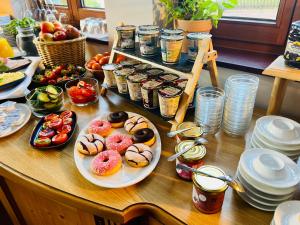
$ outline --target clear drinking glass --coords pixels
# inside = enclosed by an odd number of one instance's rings
[[[233,136],[239,136],[244,135],[247,131],[251,122],[256,97],[259,81],[258,77],[252,75],[243,74],[239,75],[233,75],[228,78],[225,84],[225,94],[226,92],[223,120],[223,128],[225,132]]]
[[[221,126],[224,104],[225,94],[224,90],[221,89],[216,87],[205,87],[201,88],[198,88],[196,95],[195,118],[195,122],[200,125],[204,125],[204,129],[205,133],[214,134],[216,134],[219,130]]]

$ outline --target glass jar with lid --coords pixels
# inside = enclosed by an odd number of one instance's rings
[[[33,42],[33,41],[36,37],[34,33],[34,29],[32,26],[24,28],[18,27],[17,26],[18,35],[17,33],[16,39],[17,45],[20,50],[27,56],[38,56],[38,53],[35,45]]]
[[[177,158],[176,159],[176,171],[178,175],[182,178],[186,180],[192,180],[192,172],[183,170],[177,168],[177,165],[184,165],[189,167],[196,168],[194,169],[201,167],[204,163],[203,158],[206,154],[206,149],[204,145],[200,145],[194,147],[188,151]],[[188,140],[179,143],[175,148],[175,152],[177,153],[184,150],[194,144],[194,141]]]
[[[208,177],[198,174],[193,173],[192,177],[193,181],[193,185],[192,198],[194,204],[197,209],[202,212],[208,214],[216,213],[220,211],[222,207],[226,189],[227,191],[228,185],[224,181],[214,178]],[[206,165],[201,167],[197,170],[216,176],[224,176],[225,172],[216,166]]]
[[[191,122],[183,122],[177,126],[176,130],[180,130],[192,127],[195,127],[191,129],[178,134],[177,136],[181,141],[186,140],[193,140],[199,137],[203,134],[204,130],[204,129],[196,124],[197,123]]]

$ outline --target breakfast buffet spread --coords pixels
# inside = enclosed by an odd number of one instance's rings
[[[84,68],[80,65],[73,64],[45,65],[43,69],[38,69],[32,77],[31,90],[24,95],[27,105],[8,101],[0,104],[0,137],[3,138],[21,129],[28,121],[32,113],[40,119],[33,130],[30,143],[35,150],[58,149],[62,150],[74,138],[74,159],[77,169],[84,178],[97,186],[109,188],[121,188],[136,184],[144,179],[155,170],[161,156],[162,146],[159,132],[151,119],[134,112],[122,111],[112,111],[95,117],[90,121],[85,121],[85,126],[75,139],[77,119],[76,108],[99,103],[99,85],[104,78],[102,86],[128,99],[133,103],[168,120],[175,118],[186,91],[187,86],[192,78],[183,77],[175,73],[176,65],[181,64],[184,59],[191,69],[198,53],[198,40],[210,39],[211,35],[204,33],[191,33],[186,36],[189,42],[187,55],[181,52],[184,35],[183,30],[160,30],[159,26],[149,25],[138,26],[137,35],[140,42],[136,43],[136,27],[132,25],[116,26],[118,37],[116,48],[125,54],[99,53],[87,61]],[[290,119],[277,116],[266,116],[259,118],[240,158],[235,176],[231,177],[218,166],[206,164],[206,156],[210,145],[205,138],[209,135],[213,136],[223,127],[226,133],[235,137],[242,137],[250,126],[259,79],[249,75],[233,75],[226,80],[225,91],[218,87],[199,88],[189,99],[187,108],[195,108],[195,122],[179,122],[167,136],[176,138],[177,144],[168,161],[176,160],[175,166],[178,177],[191,182],[193,186],[191,198],[195,208],[204,213],[210,214],[221,211],[227,188],[232,188],[246,202],[257,209],[268,211],[283,210],[292,198],[299,187],[300,177],[300,168],[296,163],[300,155],[300,124]],[[72,26],[62,27],[60,23],[42,22],[39,40],[46,43],[80,38],[80,32]],[[0,73],[0,91],[20,85],[26,76],[23,72]],[[294,221],[299,212],[285,210],[285,214],[290,216],[290,221]],[[161,66],[152,63],[153,58],[160,60]],[[274,222],[283,219],[275,213]],[[66,103],[72,104],[72,111],[66,107]]]

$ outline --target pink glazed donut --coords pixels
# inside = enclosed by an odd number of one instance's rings
[[[121,168],[122,162],[122,158],[120,154],[116,151],[112,150],[107,150],[102,152],[101,152],[97,155],[96,155],[92,161],[91,165],[91,169],[94,174],[101,176],[107,176],[115,173]]]
[[[105,137],[109,135],[111,131],[112,127],[112,126],[108,121],[100,120],[95,120],[94,122],[93,120],[88,129],[88,133],[93,134],[91,133],[97,134],[103,137]]]
[[[133,144],[133,143],[132,139],[128,136],[118,133],[108,137],[106,140],[106,145],[107,149],[112,150],[118,151],[121,155],[125,153],[126,149]]]

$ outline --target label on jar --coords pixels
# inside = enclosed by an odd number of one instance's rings
[[[198,53],[198,40],[189,40],[188,49],[188,58],[189,60],[193,60],[193,62],[196,58]]]
[[[178,95],[181,91],[181,89],[175,87],[169,86],[167,87],[166,87],[160,90],[160,93],[165,96],[173,96]]]
[[[127,30],[121,30],[120,32],[119,30],[120,40],[120,47],[124,49],[131,49],[135,47],[135,32],[131,30],[125,31]]]
[[[176,63],[179,61],[181,50],[182,45],[182,41],[183,40],[179,41],[161,40],[161,48],[162,60],[167,63]]]
[[[140,48],[141,54],[148,55],[154,55],[157,51],[157,46],[158,38],[150,35],[141,35],[139,36]]]

